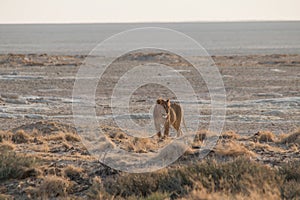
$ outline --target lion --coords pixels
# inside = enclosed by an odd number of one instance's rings
[[[170,99],[164,100],[160,98],[157,101],[153,111],[154,123],[157,133],[157,135],[160,139],[162,136],[161,131],[161,127],[163,124],[164,128],[164,138],[169,136],[169,129],[172,125],[177,132],[177,137],[180,137],[182,134],[182,130],[179,128],[182,120],[184,125],[186,129],[186,127],[183,116],[183,111],[180,105],[176,103],[172,103],[171,104]]]

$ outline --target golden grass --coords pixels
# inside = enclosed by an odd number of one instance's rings
[[[36,152],[44,152],[46,153],[50,151],[49,145],[46,143],[41,143],[43,144],[36,145],[32,145],[31,144],[30,149]]]
[[[16,146],[15,144],[10,141],[5,141],[7,140],[3,141],[0,143],[0,152],[6,151],[9,150],[14,150]]]
[[[74,165],[69,165],[65,168],[64,168],[63,172],[65,176],[71,179],[71,180],[77,177],[80,177],[84,170],[83,168],[72,166]]]
[[[0,194],[0,200],[12,200],[15,198],[13,196],[4,194]]]
[[[67,141],[76,142],[80,142],[81,140],[81,139],[78,135],[73,133],[68,132],[66,133],[65,134],[65,138]]]
[[[42,183],[38,189],[39,196],[46,198],[52,198],[63,197],[67,196],[68,192],[72,185],[71,182],[66,179],[56,176],[50,175],[46,177],[45,177]]]
[[[61,132],[56,132],[58,133],[52,134],[45,136],[45,139],[48,141],[57,141],[64,140],[65,136],[65,133]]]
[[[28,143],[30,139],[30,136],[23,130],[18,130],[17,132],[12,135],[12,141],[17,144],[24,143]]]
[[[240,138],[240,134],[239,136],[235,131],[227,131],[223,133],[222,133],[221,137],[224,139],[239,139]]]
[[[285,150],[277,146],[272,146],[268,144],[264,143],[251,142],[250,144],[249,142],[249,145],[252,149],[265,150],[278,153],[283,153],[287,150]]]
[[[207,135],[207,132],[209,131],[203,130],[199,130],[201,131],[197,131],[197,133],[195,135],[194,140],[192,144],[193,147],[200,147],[205,139],[206,139]]]
[[[242,156],[255,157],[256,155],[255,153],[247,149],[246,147],[239,143],[235,141],[228,141],[224,142],[219,142],[215,147],[213,151],[218,155],[225,156]]]
[[[270,131],[260,131],[258,132],[254,135],[260,143],[261,142],[275,142],[276,140],[276,136]]]
[[[15,152],[7,150],[2,150],[0,153],[0,180],[4,180],[12,178],[19,178],[23,177],[27,174],[29,169],[36,165],[37,163],[36,159],[28,156],[20,155]]]
[[[294,132],[290,134],[288,134],[282,137],[280,141],[280,143],[287,144],[295,144],[300,145],[300,129],[299,129]]]
[[[0,142],[7,140],[5,141],[10,140],[11,140],[12,136],[12,133],[8,131],[0,131]]]

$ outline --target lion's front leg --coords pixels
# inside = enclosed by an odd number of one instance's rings
[[[168,137],[169,135],[170,121],[168,120],[167,119],[164,125],[164,137]]]

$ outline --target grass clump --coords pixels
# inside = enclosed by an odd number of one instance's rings
[[[229,131],[222,133],[221,137],[224,139],[239,139],[240,138],[240,134],[239,136],[236,132],[232,131]]]
[[[8,141],[11,140],[12,134],[11,132],[4,131],[0,131],[0,143],[4,141]]]
[[[214,161],[201,162],[196,164],[175,169],[163,170],[155,173],[139,174],[125,174],[122,176],[112,179],[105,180],[103,184],[105,191],[114,196],[118,196],[123,198],[127,198],[131,196],[135,196],[138,198],[143,198],[148,197],[155,192],[162,194],[168,194],[172,198],[178,198],[187,196],[194,190],[199,189],[200,185],[206,189],[208,193],[223,192],[221,193],[242,194],[247,195],[254,191],[263,194],[266,190],[275,191],[279,194],[278,181],[276,171],[245,158],[239,158],[226,163],[218,163]]]
[[[81,177],[83,173],[84,169],[83,171],[83,168],[77,167],[72,165],[68,165],[64,170],[63,172],[65,176],[69,178],[71,180],[75,180]]]
[[[217,155],[226,156],[239,156],[254,157],[256,156],[255,153],[249,150],[244,146],[235,141],[228,141],[224,143],[221,142],[216,145],[214,149],[214,151]]]
[[[292,133],[287,135],[281,139],[280,143],[287,144],[295,144],[300,145],[300,129],[298,129],[298,130]]]
[[[81,140],[79,136],[75,134],[71,133],[65,133],[65,139],[68,141],[76,142],[80,142]]]
[[[68,191],[71,187],[71,183],[67,180],[61,177],[55,176],[49,176],[45,177],[43,182],[40,186],[38,190],[39,195],[44,198],[51,198],[66,197],[68,193]]]
[[[282,197],[285,199],[299,199],[300,197],[300,161],[294,161],[296,162],[292,162],[288,163],[280,168],[280,175],[284,177],[284,181],[282,185],[281,192],[282,190]]]
[[[17,144],[26,143],[28,143],[29,139],[30,141],[30,136],[22,130],[18,130],[17,132],[12,135],[12,141]]]
[[[255,136],[259,142],[274,142],[276,139],[276,137],[272,132],[268,131],[260,131],[256,133]]]
[[[15,144],[14,144],[10,141],[2,141],[0,144],[0,152],[9,151],[10,150],[14,150],[15,148]]]
[[[7,150],[2,150],[0,153],[0,180],[6,180],[12,178],[21,178],[25,176],[29,169],[33,167],[37,163],[35,158],[19,155],[15,152]]]

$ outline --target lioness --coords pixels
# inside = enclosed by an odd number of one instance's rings
[[[180,128],[181,121],[183,120],[184,125],[185,125],[183,117],[183,111],[180,105],[176,103],[171,103],[169,99],[166,100],[166,101],[160,98],[158,100],[157,98],[157,103],[154,108],[153,114],[155,127],[157,132],[158,137],[162,137],[161,130],[161,126],[164,125],[164,137],[168,137],[169,135],[169,131],[170,125],[174,127],[174,128],[177,132],[177,137],[181,136],[182,132]]]

